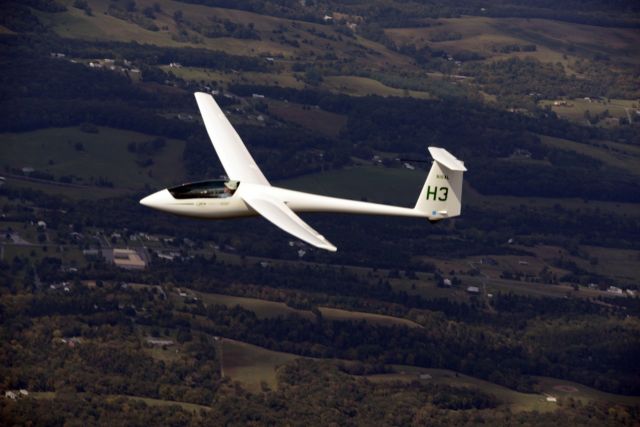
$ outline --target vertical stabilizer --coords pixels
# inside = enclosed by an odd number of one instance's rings
[[[429,151],[434,160],[421,193],[416,204],[415,209],[422,213],[432,221],[436,221],[441,219],[459,216],[461,212],[462,188],[463,174],[466,170],[464,163],[456,158],[446,150],[442,148],[433,147],[429,147]]]

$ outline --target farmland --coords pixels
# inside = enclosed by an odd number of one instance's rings
[[[128,149],[128,145],[142,143],[153,140],[154,136],[111,128],[97,127],[95,133],[84,132],[77,128],[56,128],[16,134],[1,134],[3,143],[0,149],[0,156],[4,161],[3,167],[19,169],[30,167],[38,171],[50,174],[56,179],[66,175],[77,176],[77,182],[85,185],[92,184],[101,178],[111,182],[116,187],[123,187],[130,190],[142,188],[146,185],[154,187],[164,187],[182,180],[184,176],[183,168],[174,166],[175,160],[181,157],[185,142],[172,139],[166,140],[165,145],[156,153],[144,156],[144,160],[151,157],[153,164],[142,168],[137,161],[141,159]],[[114,163],[119,168],[113,168]]]

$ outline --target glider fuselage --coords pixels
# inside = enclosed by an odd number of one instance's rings
[[[174,197],[168,189],[159,191],[143,199],[140,204],[162,211],[182,216],[205,219],[226,219],[260,215],[244,201],[242,195],[246,191],[283,201],[293,212],[323,212],[405,216],[412,217],[425,217],[424,213],[420,213],[414,209],[338,198],[312,194],[276,187],[251,184],[241,184],[238,189],[232,196],[219,198],[198,198],[178,199]]]

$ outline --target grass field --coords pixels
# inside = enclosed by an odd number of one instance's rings
[[[369,78],[353,76],[327,76],[322,84],[323,87],[334,92],[342,93],[355,96],[377,95],[382,96],[411,97],[425,99],[434,98],[425,92],[410,90],[404,90],[390,87],[385,85],[378,81]]]
[[[563,139],[546,136],[540,136],[542,143],[550,147],[571,151],[588,156],[601,161],[613,168],[623,169],[632,174],[640,175],[640,148],[635,146],[607,142],[599,143],[598,146],[585,144]]]
[[[631,119],[631,121],[640,121],[640,117],[635,113],[638,108],[638,102],[633,100],[612,99],[607,102],[593,101],[582,99],[570,99],[566,101],[566,105],[554,105],[554,100],[544,100],[540,101],[540,106],[549,106],[558,116],[583,125],[590,125],[584,117],[587,110],[592,116],[603,113],[606,109],[612,118],[601,120],[597,125],[606,127],[617,126],[619,118]]]
[[[539,393],[521,393],[493,383],[448,370],[423,368],[401,365],[394,365],[395,373],[368,376],[370,380],[375,382],[396,380],[405,381],[417,380],[439,384],[476,388],[496,396],[504,405],[514,412],[532,411],[545,412],[556,410],[557,403],[545,400],[549,396],[559,398],[572,397],[583,402],[590,401],[606,401],[628,405],[640,405],[640,397],[619,395],[602,392],[574,382],[545,377],[534,377],[537,382],[536,389]],[[424,375],[431,376],[425,379]],[[423,375],[422,380],[419,375]]]
[[[243,72],[223,72],[193,67],[172,68],[168,66],[161,66],[163,70],[183,79],[193,81],[215,82],[223,85],[227,85],[232,83],[287,87],[298,89],[302,89],[305,84],[301,81],[296,79],[293,74],[285,72],[277,73]]]
[[[316,317],[310,311],[291,308],[284,303],[264,300],[255,298],[240,297],[218,294],[198,292],[193,292],[198,296],[208,305],[220,304],[229,307],[239,306],[247,310],[253,311],[258,318],[269,318],[289,315],[294,314],[312,320]],[[401,325],[411,327],[421,327],[417,323],[403,318],[364,312],[347,310],[320,306],[319,309],[325,319],[333,321],[357,321],[364,320],[373,324],[386,325]]]
[[[93,179],[104,178],[112,182],[117,187],[128,189],[139,189],[147,185],[153,188],[163,187],[183,181],[184,173],[181,160],[185,142],[172,139],[166,139],[166,146],[153,156],[149,156],[153,161],[153,165],[143,168],[136,163],[136,155],[128,151],[127,146],[130,142],[138,143],[152,140],[155,136],[111,128],[99,127],[99,133],[86,133],[74,126],[64,128],[52,128],[20,133],[0,133],[0,161],[3,167],[20,168],[27,166],[35,168],[35,170],[52,174],[56,178],[67,175],[74,175],[81,178],[81,184],[91,184]],[[76,144],[81,144],[82,148],[78,149]]]
[[[337,137],[342,129],[346,124],[347,120],[345,116],[314,108],[310,109],[304,109],[303,105],[294,103],[269,100],[269,113],[274,115],[284,121],[294,123],[308,129],[330,137]]]
[[[118,399],[122,399],[139,400],[144,402],[150,406],[169,406],[176,405],[187,411],[192,412],[203,410],[207,411],[211,409],[210,407],[191,403],[156,399],[144,397],[126,395],[116,394],[111,394],[103,396],[108,400],[112,401]],[[31,392],[30,397],[37,399],[54,399],[56,396],[56,392]],[[81,396],[84,393],[77,393]]]
[[[640,251],[636,250],[615,249],[590,246],[581,247],[586,250],[590,257],[595,257],[599,262],[595,265],[590,265],[587,267],[587,260],[581,260],[578,264],[595,272],[600,274],[630,283],[640,283]]]
[[[285,187],[297,190],[313,192],[325,195],[358,199],[365,198],[370,201],[385,202],[407,206],[412,206],[418,197],[426,177],[426,171],[416,170],[410,170],[402,168],[389,168],[366,165],[321,173],[311,174],[278,183]]]
[[[629,396],[613,394],[604,392],[576,383],[568,381],[545,377],[535,377],[538,383],[536,388],[543,394],[548,395],[555,396],[559,398],[566,398],[571,397],[576,400],[584,402],[589,401],[607,401],[627,405],[631,405],[636,406],[640,405],[640,396]]]
[[[144,43],[172,47],[197,47],[223,51],[236,55],[251,56],[267,55],[290,59],[322,57],[328,51],[334,52],[339,58],[347,58],[381,67],[389,62],[405,68],[415,68],[407,58],[390,51],[383,46],[358,37],[354,40],[339,41],[339,36],[332,27],[301,21],[297,21],[233,9],[218,8],[169,0],[138,0],[136,4],[138,11],[158,3],[162,11],[155,14],[154,23],[160,31],[150,31],[136,24],[106,14],[110,2],[103,0],[88,0],[94,16],[87,16],[83,11],[72,7],[72,0],[66,0],[69,11],[64,13],[50,14],[38,12],[38,17],[55,32],[63,37],[78,38],[88,40],[107,40]],[[228,37],[208,38],[196,33],[190,25],[209,25],[209,17],[245,25],[252,24],[260,39],[240,39]],[[185,21],[191,24],[179,28],[173,18],[176,11],[181,12]],[[180,31],[186,34],[188,38],[175,38]],[[286,28],[286,33],[282,34],[281,28]],[[282,38],[274,34],[281,33]]]
[[[277,388],[276,377],[276,371],[277,367],[295,359],[301,357],[293,354],[273,351],[249,344],[238,341],[227,339],[221,340],[222,354],[222,360],[224,376],[241,383],[248,391],[259,392],[262,388],[261,384],[264,383],[272,389]]]
[[[7,178],[7,188],[18,189],[26,189],[40,191],[49,194],[53,194],[71,199],[87,199],[94,200],[120,196],[131,193],[131,190],[120,188],[113,188],[93,186],[69,186],[61,185],[56,182],[41,180],[43,181],[33,181],[15,178]]]
[[[424,28],[401,28],[384,30],[398,45],[413,44],[420,46],[428,45],[435,49],[442,49],[452,53],[463,51],[470,51],[478,53],[488,58],[500,59],[510,57],[520,57],[527,56],[536,58],[544,62],[559,62],[569,66],[575,56],[567,51],[570,46],[576,53],[589,56],[598,53],[605,53],[610,56],[627,61],[637,62],[640,57],[640,35],[632,29],[610,28],[584,25],[539,19],[472,17],[468,16],[460,18],[438,19],[440,25]],[[534,44],[538,47],[535,52],[523,52],[499,53],[500,46]],[[460,40],[441,41],[437,42],[431,41],[434,37],[443,32],[460,35]]]
[[[253,311],[258,318],[270,318],[295,314],[312,320],[315,316],[309,311],[296,309],[289,307],[284,303],[264,300],[253,298],[239,297],[220,294],[197,292],[195,294],[199,296],[205,304],[210,305],[220,304],[229,307],[239,306],[247,310]]]
[[[359,321],[364,320],[369,323],[385,326],[390,326],[394,325],[403,326],[407,326],[412,328],[421,327],[419,324],[407,319],[384,315],[339,309],[326,307],[319,307],[319,309],[325,319],[336,321]]]
[[[532,411],[547,412],[555,410],[558,405],[546,401],[546,396],[541,394],[525,393],[521,393],[493,383],[448,370],[440,369],[432,369],[401,365],[394,365],[395,373],[375,375],[366,377],[373,382],[396,381],[412,381],[416,380],[459,387],[475,388],[496,396],[503,406],[507,407],[514,412]],[[425,379],[424,375],[431,376]],[[422,380],[419,375],[423,375]]]

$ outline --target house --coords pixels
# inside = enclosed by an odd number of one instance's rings
[[[470,294],[474,295],[478,295],[480,291],[478,287],[474,286],[470,286],[467,288],[467,292]]]
[[[615,295],[623,295],[623,290],[620,288],[613,286],[609,286],[609,289],[608,287],[607,292]]]
[[[451,287],[452,285],[452,283],[450,279],[446,278],[443,281],[443,285],[447,287]]]
[[[46,229],[47,227],[47,225],[45,221],[39,220],[37,223],[37,227],[42,229]]]
[[[260,99],[265,97],[264,95],[256,93],[253,93],[252,96],[252,98],[256,98]]]
[[[12,399],[12,400],[16,400],[17,396],[14,391],[6,391],[5,394],[5,398]]]
[[[547,402],[555,403],[557,402],[557,398],[554,396],[547,396],[546,399]]]
[[[97,257],[102,253],[97,249],[86,249],[82,251],[83,253],[83,255],[91,257],[91,256],[96,257]]]
[[[146,339],[147,343],[151,344],[152,345],[166,346],[175,344],[173,340],[165,339],[161,339],[157,338],[147,337]]]
[[[412,165],[408,163],[404,163],[403,166],[407,169],[411,170],[415,170],[415,167]]]
[[[171,254],[159,253],[157,254],[159,258],[164,259],[170,261],[174,261],[175,258],[176,257]]]
[[[29,393],[26,389],[20,389],[19,392],[20,396],[25,397],[26,397],[30,394]]]

